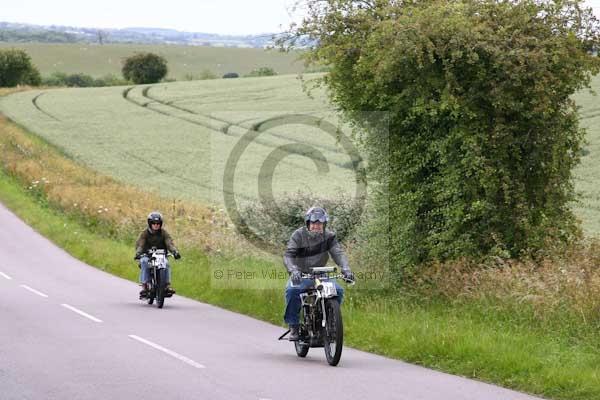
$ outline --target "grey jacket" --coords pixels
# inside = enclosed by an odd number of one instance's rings
[[[343,249],[339,243],[334,232],[327,230],[321,235],[313,236],[309,235],[309,231],[305,226],[296,230],[292,235],[288,243],[284,256],[284,264],[290,274],[296,267],[301,273],[310,273],[310,268],[317,267],[322,267],[326,265],[331,255],[336,264],[344,271],[350,271],[348,261]]]

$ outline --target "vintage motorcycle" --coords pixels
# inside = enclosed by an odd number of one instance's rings
[[[307,278],[314,280],[314,285],[308,288],[305,292],[300,294],[301,298],[301,309],[299,331],[299,340],[294,342],[296,352],[299,357],[306,357],[310,348],[323,347],[328,364],[335,367],[340,361],[343,345],[343,321],[335,283],[332,279],[342,279],[354,286],[354,281],[346,280],[342,274],[330,275],[336,271],[336,267],[319,267],[311,269],[311,273],[301,275],[303,279]],[[290,331],[288,330],[278,339],[283,341]]]
[[[162,249],[153,248],[146,253],[149,258],[150,280],[148,289],[148,293],[145,298],[145,299],[150,306],[156,301],[157,308],[163,308],[165,298],[173,295],[167,291],[167,258],[173,255]]]

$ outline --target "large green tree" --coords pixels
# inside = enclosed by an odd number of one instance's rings
[[[166,76],[168,71],[166,59],[153,53],[139,53],[125,59],[122,68],[122,73],[124,78],[138,84],[146,84],[158,82]]]
[[[23,84],[28,85],[39,85],[41,80],[40,74],[36,67],[32,64],[30,56],[25,51],[17,49],[8,49],[4,50],[0,50],[0,87],[12,87]]]
[[[308,43],[307,62],[330,66],[330,71],[323,79],[335,104],[351,119],[365,129],[373,166],[379,179],[386,184],[388,205],[391,250],[395,262],[403,266],[435,259],[441,260],[494,254],[509,257],[531,254],[547,249],[548,244],[568,241],[578,228],[568,204],[574,199],[572,172],[580,157],[585,132],[579,127],[576,106],[569,96],[590,84],[590,77],[599,71],[599,60],[595,53],[600,42],[598,23],[589,9],[583,8],[582,1],[496,0],[417,0],[409,1],[387,0],[310,0],[306,2],[308,14],[301,24],[292,27],[283,44]],[[388,118],[368,119],[366,111],[384,112]]]

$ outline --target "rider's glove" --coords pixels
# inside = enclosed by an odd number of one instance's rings
[[[173,254],[174,258],[176,259],[180,259],[181,257],[180,253],[178,251],[174,251]]]
[[[296,285],[300,284],[302,279],[301,273],[297,269],[293,269],[291,272],[290,277],[293,284]]]
[[[353,273],[350,269],[346,269],[342,271],[343,276],[345,280],[350,281],[354,281],[355,279],[355,277]]]

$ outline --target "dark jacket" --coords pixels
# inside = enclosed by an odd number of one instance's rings
[[[327,230],[322,234],[318,235],[311,235],[305,226],[296,230],[292,235],[288,243],[284,256],[284,264],[290,273],[296,266],[301,273],[309,273],[311,268],[318,267],[322,267],[326,265],[331,255],[336,264],[344,271],[350,271],[348,261],[343,249],[339,243],[334,232]]]
[[[170,235],[165,229],[161,229],[155,232],[151,231],[149,227],[140,233],[136,243],[136,254],[140,254],[145,253],[153,247],[155,247],[158,249],[163,249],[167,250],[172,253],[178,252],[176,248]]]

